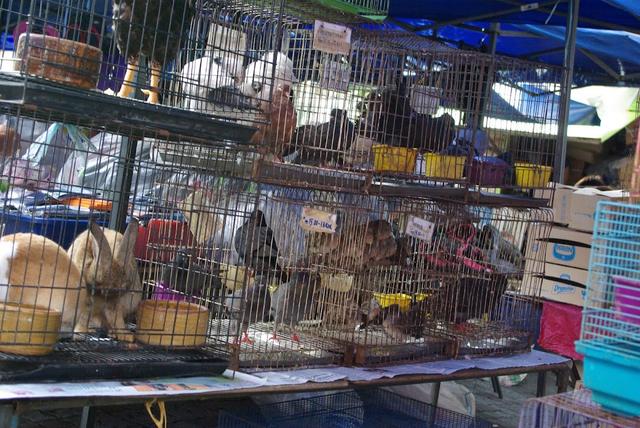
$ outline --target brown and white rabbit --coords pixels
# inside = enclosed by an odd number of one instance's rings
[[[133,335],[127,330],[125,320],[135,312],[142,297],[142,287],[134,254],[134,248],[138,231],[138,222],[134,220],[128,224],[126,231],[122,234],[110,229],[103,229],[91,220],[88,230],[79,235],[74,241],[68,251],[70,258],[81,271],[88,290],[91,315],[89,324],[90,328],[101,328],[107,330],[109,335],[121,341],[133,342]]]
[[[22,304],[39,305],[62,312],[62,323],[61,330],[63,334],[74,332],[78,334],[86,333],[89,319],[89,313],[87,305],[87,292],[79,269],[71,260],[63,248],[54,242],[42,236],[28,233],[20,233],[5,236],[0,239],[0,301],[4,301]]]

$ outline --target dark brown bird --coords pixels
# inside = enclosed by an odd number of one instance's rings
[[[260,103],[264,106],[260,117],[264,121],[253,136],[250,142],[256,145],[262,145],[266,150],[274,155],[277,160],[281,161],[283,155],[287,152],[292,140],[293,135],[296,128],[297,115],[290,94],[290,88],[286,86],[275,88],[271,103]]]
[[[113,0],[113,30],[119,52],[127,58],[127,70],[118,97],[129,97],[134,91],[133,80],[138,67],[140,55],[144,55],[148,58],[150,66],[150,89],[144,92],[148,95],[147,102],[158,104],[159,100],[159,90],[162,66],[174,59],[180,47],[181,42],[186,39],[190,27],[191,21],[195,14],[194,0]]]
[[[464,277],[455,282],[444,283],[434,296],[432,304],[433,313],[437,314],[437,318],[458,325],[462,324],[469,320],[476,319],[481,319],[486,315],[491,315],[501,302],[501,298],[507,289],[507,280],[505,276],[496,274],[488,278],[482,278]]]
[[[314,166],[321,166],[334,163],[342,164],[344,160],[344,155],[349,149],[356,136],[356,130],[355,125],[349,120],[346,110],[334,109],[331,111],[329,121],[318,125],[307,125],[296,128],[293,140],[293,144],[295,148],[299,153],[295,163]]]
[[[282,282],[286,282],[288,277],[279,264],[278,259],[278,247],[274,238],[272,229],[267,225],[263,211],[257,210],[251,214],[249,219],[236,231],[234,239],[235,248],[244,265],[253,270],[257,276],[263,276],[267,277],[271,280],[276,279]]]
[[[417,149],[422,152],[427,151],[431,152],[440,151],[447,147],[455,137],[455,121],[448,113],[436,118],[427,115],[419,114],[413,111],[408,97],[399,91],[390,87],[379,92],[374,92],[369,95],[364,110],[365,119],[368,129],[374,129],[377,141],[382,144]]]
[[[405,341],[411,338],[418,339],[423,338],[425,325],[428,317],[428,312],[429,306],[426,299],[417,302],[413,302],[407,311],[402,311],[398,304],[392,304],[382,309],[375,298],[371,302],[369,313],[360,329],[366,328],[370,325],[382,325],[384,332],[392,338],[398,341]]]

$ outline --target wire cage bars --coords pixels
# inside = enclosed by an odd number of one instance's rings
[[[328,169],[381,175],[388,179],[401,179],[428,185],[447,184],[485,188],[504,188],[519,191],[546,187],[553,167],[554,151],[553,135],[557,126],[558,97],[554,95],[560,75],[559,70],[534,63],[453,49],[399,30],[351,16],[344,17],[311,3],[296,1],[286,3],[282,23],[287,35],[280,52],[291,60],[295,79],[292,86],[296,128],[289,139],[291,111],[273,100],[275,110],[280,110],[269,128],[267,148],[288,163],[305,165],[309,175],[322,176]],[[296,168],[279,165],[279,180],[296,180]]]
[[[637,426],[640,422],[637,418],[628,418],[614,414],[603,409],[593,401],[591,392],[587,389],[580,389],[571,392],[528,400],[523,406],[520,417],[519,427],[523,428],[548,427],[590,427],[613,428],[623,428]]]
[[[629,204],[598,202],[589,270],[589,277],[585,305],[583,312],[581,337],[575,348],[585,355],[585,385],[592,389],[594,401],[614,411],[632,415],[640,415],[640,403],[633,393],[638,378],[634,369],[640,358],[640,296],[639,292],[640,216],[640,206]]]
[[[105,105],[123,114],[132,109],[157,128],[172,132],[190,133],[203,139],[222,138],[248,143],[256,125],[265,121],[260,107],[269,99],[277,57],[272,54],[275,45],[282,37],[278,35],[280,6],[271,2],[246,4],[197,0],[112,1],[96,0],[78,3],[65,0],[12,1],[2,4],[3,55],[0,64],[5,100],[30,104],[36,101],[41,110],[59,108],[85,118],[88,113]],[[76,97],[79,105],[55,105],[42,92],[51,91],[51,85],[40,86],[42,82],[53,83],[59,93]],[[180,128],[176,110],[164,108],[160,104],[196,113],[188,116],[193,123],[190,128]],[[245,67],[253,70],[250,81],[244,82]],[[16,91],[15,82],[26,82],[22,93]],[[234,135],[222,132],[226,127],[241,132]],[[145,99],[149,104],[132,102],[126,98]],[[113,118],[106,114],[92,119],[106,121]],[[91,96],[79,91],[89,91]]]
[[[26,365],[34,376],[56,377],[73,376],[125,376],[186,371],[220,370],[227,367],[233,340],[239,336],[239,326],[219,321],[230,317],[223,291],[245,280],[243,270],[226,267],[233,254],[233,241],[221,239],[255,201],[250,182],[237,177],[248,176],[255,154],[223,146],[215,147],[168,140],[156,133],[140,139],[127,133],[127,126],[120,133],[78,125],[68,119],[43,121],[40,116],[17,109],[5,113],[2,136],[4,154],[2,160],[2,238],[7,276],[2,279],[4,294],[2,334],[2,360]],[[66,371],[62,368],[79,363],[85,371]],[[29,318],[13,317],[30,311],[41,316]],[[130,369],[144,363],[143,373]],[[2,377],[17,375],[10,370]],[[33,364],[43,369],[34,373]],[[171,363],[198,362],[193,365]]]
[[[364,263],[361,270],[354,275],[338,275],[327,279],[335,286],[318,298],[323,327],[316,333],[328,337],[342,345],[345,364],[371,365],[472,355],[507,354],[526,351],[531,347],[535,328],[535,305],[539,296],[543,270],[542,251],[532,245],[543,246],[550,230],[551,218],[548,210],[493,208],[400,198],[378,198],[364,249]]]
[[[448,427],[473,427],[482,428],[492,426],[487,421],[441,408],[394,393],[385,389],[375,388],[370,390],[308,394],[306,398],[291,400],[270,400],[265,403],[259,403],[260,411],[250,415],[233,410],[221,411],[218,423],[220,427],[284,427],[305,425],[311,427],[342,426],[367,427],[404,426],[410,427],[419,426]]]

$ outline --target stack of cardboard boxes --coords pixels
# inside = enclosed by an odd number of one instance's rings
[[[544,257],[540,255],[539,260],[545,261],[541,295],[544,299],[583,307],[587,281],[595,212],[598,201],[603,200],[621,200],[629,196],[621,191],[602,191],[592,188],[579,189],[571,186],[557,185],[553,203],[554,223],[550,236],[545,245],[532,245],[528,251],[545,251]],[[531,254],[532,259],[537,255]]]

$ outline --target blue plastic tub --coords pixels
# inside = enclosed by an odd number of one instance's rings
[[[17,212],[3,212],[0,218],[4,225],[2,236],[17,233],[33,233],[47,237],[66,249],[71,245],[73,241],[77,236],[88,228],[89,218],[49,217],[41,217],[33,216]],[[96,219],[96,223],[104,226],[108,226],[108,221],[104,219]]]
[[[597,341],[577,341],[576,346],[576,351],[584,355],[584,385],[592,390],[593,400],[604,408],[614,412],[628,416],[640,416],[640,358],[625,353],[622,348],[619,353],[609,345],[605,348]]]

